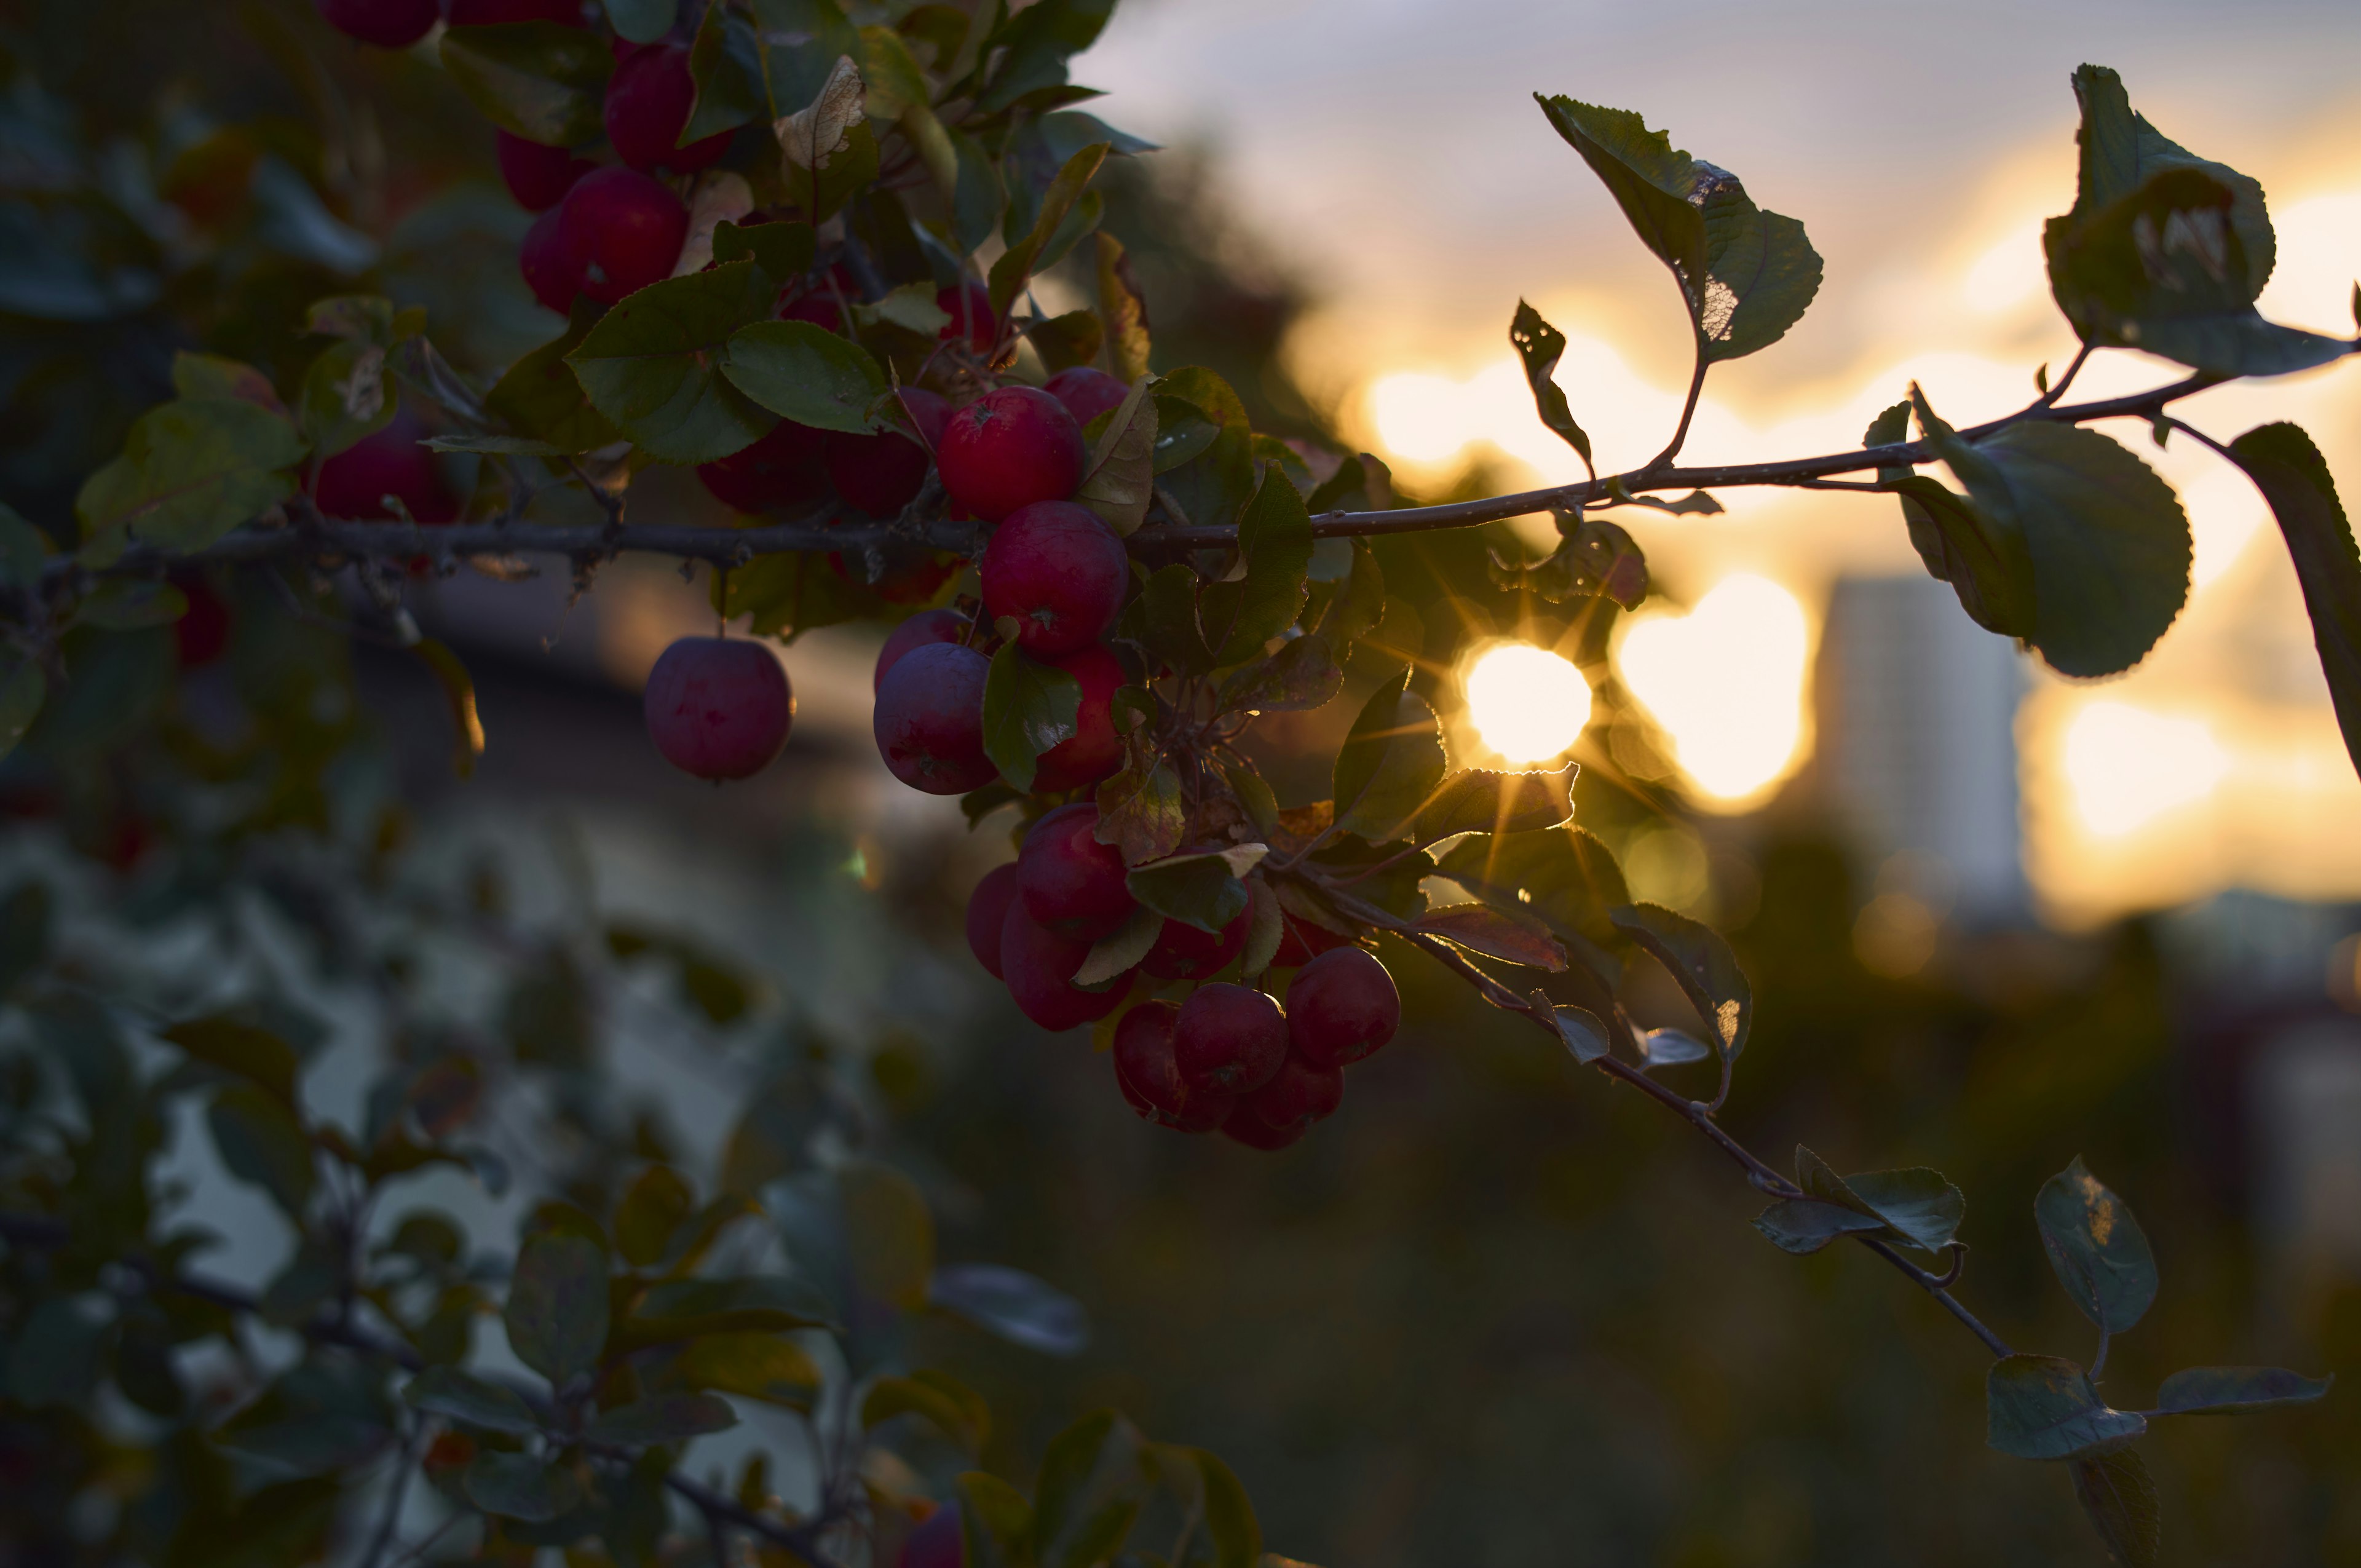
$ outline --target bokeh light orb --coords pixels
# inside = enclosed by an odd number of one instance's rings
[[[1554,758],[1573,745],[1590,719],[1593,693],[1579,669],[1554,652],[1523,642],[1501,641],[1479,652],[1468,666],[1463,683],[1468,715],[1486,745],[1512,762],[1537,762]]]

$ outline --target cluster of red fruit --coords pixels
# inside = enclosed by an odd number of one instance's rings
[[[1282,1005],[1263,991],[1229,982],[1197,983],[1183,1001],[1143,999],[1116,1022],[1112,1053],[1118,1087],[1144,1118],[1185,1133],[1214,1131],[1260,1150],[1285,1147],[1339,1107],[1345,1067],[1371,1054],[1391,1038],[1400,1021],[1400,998],[1389,973],[1372,955],[1329,934],[1320,952],[1290,921],[1275,961],[1296,969]],[[1029,830],[1016,861],[986,874],[972,895],[966,916],[966,938],[980,964],[1005,984],[1023,1013],[1047,1029],[1060,1030],[1105,1017],[1125,1003],[1141,973],[1152,982],[1202,982],[1237,958],[1246,942],[1249,916],[1243,912],[1216,933],[1169,917],[1139,965],[1091,990],[1074,982],[1094,944],[1131,920],[1136,908],[1119,851],[1097,840],[1098,811],[1091,803],[1075,803],[1049,812]]]

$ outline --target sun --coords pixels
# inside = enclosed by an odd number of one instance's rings
[[[1576,666],[1554,652],[1522,642],[1502,641],[1480,652],[1467,668],[1463,683],[1468,714],[1486,745],[1510,761],[1535,762],[1554,758],[1573,745],[1592,716],[1592,692]]]

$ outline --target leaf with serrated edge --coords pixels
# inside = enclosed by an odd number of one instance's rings
[[[1267,845],[1248,843],[1213,852],[1173,857],[1137,866],[1126,875],[1126,887],[1137,901],[1167,916],[1216,936],[1246,909],[1248,898],[1242,878],[1269,852]]]
[[[1556,771],[1508,773],[1487,770],[1465,770],[1447,775],[1417,813],[1413,837],[1420,843],[1433,843],[1465,833],[1510,833],[1553,828],[1567,823],[1573,815],[1571,791],[1579,767],[1572,762]]]
[[[870,431],[869,409],[890,388],[884,372],[861,345],[814,323],[764,320],[733,333],[720,357],[720,373],[743,394],[773,413],[815,428],[857,434]]]
[[[736,453],[774,429],[775,419],[728,375],[735,334],[769,315],[776,286],[756,264],[745,259],[642,288],[609,311],[566,357],[593,407],[651,456],[664,462],[701,465]]]
[[[1725,1058],[1735,1059],[1744,1047],[1752,1024],[1752,988],[1726,941],[1706,925],[1661,905],[1642,903],[1620,907],[1611,916],[1615,928],[1653,955],[1681,986],[1706,1024],[1714,1047]]]
[[[1987,1376],[1988,1445],[2019,1459],[2051,1460],[2097,1456],[2125,1447],[2147,1431],[2147,1422],[2139,1414],[2109,1409],[2098,1397],[2083,1369],[2072,1362],[2051,1356],[2015,1354],[1995,1361]]]
[[[2161,1545],[2160,1509],[2156,1489],[2136,1451],[2126,1451],[2073,1461],[2071,1468],[2076,1497],[2121,1568],[2154,1568]]]
[[[1230,674],[1222,683],[1216,705],[1223,711],[1287,711],[1320,708],[1342,690],[1343,676],[1325,641],[1315,633],[1290,639],[1267,658]]]
[[[840,56],[816,97],[809,104],[774,122],[773,129],[783,156],[783,175],[791,189],[796,188],[796,170],[825,170],[833,158],[850,149],[851,129],[862,122],[865,112],[866,89],[857,64],[849,57]]]
[[[2157,1414],[2202,1415],[2239,1413],[2313,1402],[2323,1398],[2335,1381],[2334,1375],[2315,1379],[2277,1367],[2213,1366],[2186,1369],[2166,1378],[2157,1397]]]
[[[1086,989],[1113,980],[1136,968],[1154,946],[1162,928],[1164,916],[1144,905],[1136,906],[1120,927],[1093,944],[1071,982]]]
[[[2079,1156],[2067,1169],[2047,1181],[2036,1198],[2035,1212],[2043,1244],[2059,1282],[2085,1316],[2104,1332],[2117,1334],[2136,1325],[2152,1303],[2158,1288],[2158,1273],[2148,1240],[2126,1204],[2088,1171]]]
[[[1142,524],[1153,495],[1153,462],[1157,423],[1156,403],[1150,393],[1154,379],[1144,375],[1134,382],[1095,443],[1082,478],[1071,498],[1107,522],[1120,535],[1128,536]]]
[[[1565,952],[1539,920],[1486,905],[1471,903],[1433,909],[1416,921],[1416,929],[1488,957],[1554,972],[1565,969]]]

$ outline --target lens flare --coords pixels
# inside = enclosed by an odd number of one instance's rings
[[[1552,759],[1574,744],[1591,717],[1592,693],[1580,671],[1563,657],[1528,643],[1503,641],[1482,652],[1469,667],[1463,682],[1468,713],[1485,744],[1511,761],[1531,762]]]
[[[1628,624],[1618,656],[1618,668],[1629,688],[1669,736],[1681,771],[1709,798],[1725,806],[1749,804],[1785,776],[1802,747],[1811,630],[1803,607],[1789,590],[1760,576],[1741,572],[1723,578],[1685,615],[1659,612],[1637,614]]]

